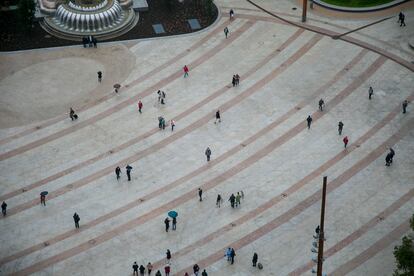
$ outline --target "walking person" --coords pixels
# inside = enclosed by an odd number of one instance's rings
[[[170,274],[171,269],[169,264],[166,264],[164,268],[165,274],[165,276],[169,276]]]
[[[70,110],[70,114],[69,115],[72,121],[73,121],[77,119],[77,114],[76,116],[75,112],[71,106]]]
[[[344,148],[346,148],[349,141],[348,136],[345,136],[343,140],[344,146]]]
[[[342,121],[341,120],[338,124],[338,132],[340,136],[342,133],[343,127],[344,125]]]
[[[128,179],[128,181],[131,181],[131,170],[133,169],[131,165],[130,167],[129,163],[126,167],[126,171]]]
[[[115,170],[117,180],[119,180],[120,179],[121,169],[118,165]]]
[[[307,121],[307,125],[308,129],[310,129],[312,121],[313,120],[311,116],[309,115],[306,120]]]
[[[162,275],[160,271],[161,270],[158,270],[155,275],[156,276],[162,276]]]
[[[225,38],[227,39],[229,32],[228,27],[225,27],[224,30]]]
[[[211,161],[210,160],[210,159],[212,152],[211,154],[211,150],[208,146],[205,152],[205,154],[207,158],[207,162]]]
[[[231,258],[231,265],[235,264],[234,263],[234,261],[236,254],[234,248],[231,248],[231,256],[230,254]]]
[[[229,199],[230,203],[231,203],[231,207],[234,208],[235,206],[235,196],[236,195],[232,194]]]
[[[235,199],[235,205],[236,207],[240,206],[241,202],[241,200],[240,202],[241,197],[239,192],[237,192]]]
[[[152,266],[151,262],[148,262],[147,267],[148,275],[152,275],[151,274],[153,268],[153,264]]]
[[[134,262],[132,266],[133,270],[133,274],[134,276],[137,275],[138,276],[138,270],[139,266],[138,266],[137,262]]]
[[[46,196],[42,194],[41,196],[40,194],[40,204],[44,206],[46,206],[46,202],[45,204],[46,200]]]
[[[6,216],[7,214],[7,204],[4,200],[1,206],[3,216]]]
[[[141,100],[139,100],[138,105],[139,113],[141,114],[142,113],[143,103],[142,104]]]
[[[238,86],[240,81],[240,77],[237,73],[235,76],[235,85]]]
[[[230,9],[229,14],[230,20],[233,20],[234,16],[234,12],[233,9]]]
[[[162,95],[161,92],[161,90],[158,90],[157,95],[158,93],[158,103],[160,103]]]
[[[373,93],[373,89],[370,85],[369,89],[368,93],[369,91],[369,100],[371,100]]]
[[[184,74],[184,78],[188,77],[189,75],[189,69],[186,64],[183,68]]]
[[[319,102],[319,110],[322,111],[323,111],[324,102],[323,99],[320,99]]]
[[[73,216],[73,217],[75,224],[75,228],[80,228],[79,223],[80,219],[79,215],[75,212]]]
[[[195,276],[199,276],[198,275],[200,269],[198,265],[199,264],[195,264],[194,263],[193,270]]]
[[[172,220],[172,230],[174,230],[175,232],[177,223],[177,218],[175,217],[173,217]]]
[[[218,110],[217,110],[215,115],[215,119],[216,118],[214,123],[216,124],[218,120],[219,124],[221,121],[220,111]]]
[[[222,198],[220,194],[218,194],[216,202],[216,205],[219,209],[220,207],[220,205],[222,201]]]
[[[401,12],[400,11],[399,17],[400,27],[405,26],[406,26],[405,21],[405,14],[404,14]]]
[[[168,232],[170,224],[170,219],[169,221],[168,216],[164,221],[165,225],[165,229],[167,233]]]
[[[408,100],[404,100],[402,104],[402,106],[403,112],[401,113],[405,114],[406,112],[406,111],[408,104]]]
[[[392,153],[388,153],[386,156],[385,160],[385,164],[386,166],[390,166],[392,162],[391,159],[392,161],[391,154]]]
[[[164,91],[161,91],[161,104],[165,104],[166,94]]]
[[[170,121],[171,127],[171,131],[173,131],[175,126],[175,121],[173,120]]]
[[[166,254],[167,263],[169,264],[171,259],[171,253],[169,249],[167,249]]]
[[[230,262],[231,260],[231,248],[230,247],[228,248],[227,249],[225,253],[225,257],[227,257],[227,261]]]
[[[235,87],[236,85],[236,77],[237,76],[233,75],[232,82],[232,86]]]
[[[206,269],[204,269],[202,273],[202,276],[208,276],[207,271],[206,273]]]
[[[201,188],[198,188],[198,194],[200,203],[202,200],[202,194],[203,192]]]
[[[255,252],[253,255],[252,262],[252,266],[255,267],[256,267],[256,265],[258,261],[258,254]]]
[[[145,274],[145,267],[142,265],[141,264],[139,268],[140,274],[142,276]]]
[[[98,82],[101,82],[102,80],[102,72],[100,71],[97,72],[98,78]]]

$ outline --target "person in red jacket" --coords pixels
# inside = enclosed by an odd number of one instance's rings
[[[168,263],[164,268],[165,272],[165,275],[168,276],[169,276],[170,271],[170,267]]]
[[[143,113],[142,112],[143,105],[140,99],[138,103],[139,113]]]
[[[344,144],[345,149],[346,148],[349,141],[347,136],[345,136],[343,140]]]
[[[189,69],[186,64],[183,68],[184,72],[184,77],[188,77],[189,76],[188,71],[189,73]]]

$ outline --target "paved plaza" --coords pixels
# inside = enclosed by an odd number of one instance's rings
[[[286,21],[274,17],[246,1],[217,0],[221,15],[213,25],[196,33],[174,37],[98,44],[97,49],[76,46],[0,54],[0,201],[8,203],[7,216],[0,219],[0,275],[132,275],[132,262],[145,265],[149,262],[164,275],[167,248],[172,252],[171,275],[191,274],[195,262],[210,275],[312,275],[312,245],[315,226],[319,224],[323,175],[328,177],[325,229],[325,253],[324,272],[330,275],[391,275],[395,267],[393,249],[409,231],[409,221],[414,209],[414,54],[408,42],[414,35],[414,3],[410,2],[385,11],[351,15],[316,8],[309,11],[307,24],[302,24],[300,3],[293,0],[262,0],[254,2]],[[407,27],[400,28],[395,17],[337,39],[331,38],[391,15],[397,15],[402,8],[405,12]],[[164,222],[170,210],[178,211],[177,230],[166,232]],[[245,194],[239,207],[230,208],[229,196],[241,191]],[[232,266],[223,255],[229,246],[236,250],[235,262]],[[385,167],[385,157],[391,146],[396,152],[392,165]],[[263,270],[252,267],[251,260],[256,251]],[[157,90],[166,91],[165,105],[158,102]],[[164,131],[158,128],[158,119],[161,115],[168,122]],[[41,191],[48,191],[45,207],[39,203]],[[234,88],[231,81],[234,74],[240,75],[240,84]],[[71,106],[80,118],[73,121],[68,117]],[[80,215],[80,228],[75,228],[73,217],[75,212]],[[132,165],[131,181],[127,180],[125,166]],[[205,153],[207,146],[212,150],[211,160],[207,163]],[[215,205],[218,193],[224,198],[220,208]],[[409,100],[407,112],[402,114],[402,101]],[[305,121],[309,114],[314,119],[309,130]],[[342,134],[338,135],[338,121],[345,123]],[[235,10],[235,19],[230,21],[228,15],[230,8]],[[320,98],[325,102],[323,111],[317,110]],[[221,122],[214,123],[217,109],[221,114]],[[189,76],[184,78],[183,65],[189,67]],[[98,82],[97,71],[103,71],[103,82]],[[367,98],[370,85],[374,92],[371,101]],[[121,167],[120,179],[116,180],[115,169]],[[138,111],[138,100],[143,102],[142,115]],[[117,94],[112,86],[117,83],[122,84]],[[202,202],[198,196],[198,188],[203,189]],[[227,39],[223,33],[226,26],[230,32]],[[343,139],[349,137],[349,144],[344,148]],[[170,125],[172,118],[176,124],[173,132]]]

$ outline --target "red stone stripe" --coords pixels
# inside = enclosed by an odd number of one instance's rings
[[[137,79],[128,83],[123,86],[128,88],[128,90],[135,88],[136,87],[130,87],[136,85],[144,81],[155,74],[160,71],[164,68],[169,66],[173,64],[201,46],[215,35],[222,32],[223,29],[231,22],[225,21],[201,39],[199,40],[190,47],[169,60],[158,66],[149,72],[143,75]],[[63,120],[68,120],[68,114],[63,114],[52,119],[37,125],[37,126],[30,128],[18,133],[0,140],[0,145],[7,143],[11,141],[33,133],[38,130],[43,129],[59,122]],[[114,93],[112,92],[95,101],[93,101],[77,109],[78,113],[84,111],[97,105],[113,97]]]
[[[106,157],[125,149],[130,146],[135,144],[159,132],[159,128],[154,128],[141,135],[134,138],[118,146],[98,155],[52,175],[28,185],[19,189],[0,196],[0,201],[3,201],[33,189],[39,187],[82,168],[101,160]],[[275,57],[289,45],[299,37],[304,31],[299,29],[290,37],[277,49],[270,54],[260,62],[244,74],[243,75],[243,79],[247,79]],[[227,91],[231,89],[231,86],[226,85],[198,103],[196,104],[174,117],[174,120],[177,121],[189,115],[218,97]]]
[[[323,36],[315,35],[314,37],[278,67],[262,79],[257,82],[252,86],[239,95],[221,105],[218,109],[222,112],[224,112],[236,105],[246,98],[259,91],[259,89],[272,80],[278,75],[286,70],[293,63],[298,60],[318,42]],[[197,129],[211,120],[213,115],[207,113],[206,115],[181,130],[176,132],[170,136],[137,153],[118,162],[116,162],[122,166],[135,162],[172,143],[180,138]],[[50,200],[78,188],[86,185],[97,179],[114,172],[113,171],[114,164],[70,184],[64,186],[48,194],[48,200]],[[23,203],[12,208],[10,210],[7,217],[11,216],[39,204],[38,199],[33,199],[33,200]]]
[[[324,257],[328,258],[332,256],[359,238],[382,221],[392,214],[402,206],[414,197],[414,189],[411,189],[397,200],[358,229],[351,234],[346,237],[324,252]],[[288,274],[291,276],[298,276],[310,271],[315,264],[311,261],[299,267],[290,273]]]
[[[6,152],[0,155],[0,161],[10,158],[28,151],[62,137],[73,132],[88,126],[111,115],[112,114],[132,104],[134,104],[140,99],[149,95],[161,87],[183,76],[181,70],[179,70],[151,86],[140,93],[102,112],[82,121],[76,122],[72,126],[56,132],[52,134],[34,141],[15,149]],[[249,21],[245,23],[227,39],[207,52],[188,65],[191,70],[202,64],[222,50],[232,42],[238,38],[247,30],[253,26],[255,22]]]
[[[402,237],[406,233],[410,230],[410,224],[409,220],[406,220],[391,232],[379,240],[367,249],[336,269],[336,270],[329,274],[335,276],[345,275],[353,270],[371,258],[391,244],[396,240]]]
[[[223,253],[226,248],[231,247],[238,250],[264,236],[279,227],[304,211],[320,200],[322,192],[319,190],[312,195],[308,197],[286,212],[267,223],[261,227],[232,243],[227,245],[209,256],[197,262],[200,267],[207,267],[218,261],[223,259]],[[369,154],[351,167],[328,184],[327,191],[328,194],[347,182],[352,177],[364,169],[384,153],[389,147],[397,142],[409,132],[414,126],[414,118],[406,124],[395,134],[388,139]],[[176,274],[179,275],[183,275],[186,271],[190,271],[192,267],[187,267]]]
[[[93,242],[86,242],[30,266],[18,272],[18,273],[32,273],[43,269],[55,263],[60,262],[108,240],[120,234],[130,230],[178,206],[192,199],[197,188],[192,190],[169,202],[147,213],[117,227],[112,230],[100,235],[93,239]],[[306,128],[305,123],[299,123],[298,125],[257,152],[233,167],[227,171],[208,181],[202,185],[203,190],[207,190],[211,189],[242,171],[270,153],[275,149],[286,142]],[[329,106],[332,108],[341,102],[345,97],[362,84],[365,79],[370,77],[385,62],[384,58],[380,57],[361,75],[365,77],[358,78],[329,102]],[[315,116],[314,122],[324,115]],[[314,114],[321,113],[316,111]]]

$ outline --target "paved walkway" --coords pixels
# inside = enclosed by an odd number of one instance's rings
[[[335,40],[330,37],[377,21],[385,13],[349,20],[329,17],[316,9],[309,12],[307,25],[300,23],[301,11],[295,1],[252,1],[276,16],[271,16],[248,2],[220,0],[222,18],[207,31],[180,37],[102,45],[96,50],[72,47],[0,54],[0,89],[2,93],[0,131],[0,200],[8,203],[8,216],[0,219],[0,274],[27,275],[132,275],[131,263],[147,264],[150,260],[156,269],[164,269],[166,249],[172,250],[172,275],[184,275],[196,262],[211,275],[311,275],[313,254],[310,250],[314,231],[319,219],[322,176],[328,176],[325,255],[324,272],[335,275],[390,275],[394,268],[393,247],[409,230],[407,221],[414,207],[413,139],[414,120],[411,103],[406,114],[402,114],[401,103],[404,99],[414,100],[413,51],[408,48],[406,37],[412,35],[414,10],[406,8],[407,28],[401,28],[391,19]],[[163,222],[170,209],[179,212],[177,230],[166,233]],[[239,207],[233,210],[227,201],[230,195],[240,191],[246,194]],[[158,130],[157,116],[176,121],[175,129]],[[231,265],[222,257],[228,246],[234,247],[237,255],[235,264]],[[393,147],[397,154],[391,167],[384,167],[384,159],[389,147]],[[250,266],[253,252],[257,252],[264,269],[259,271]],[[156,92],[159,88],[167,93],[166,105],[159,105]],[[72,216],[75,211],[81,216],[80,229],[74,229]],[[79,113],[79,120],[72,122],[68,117],[69,106]],[[132,167],[132,182],[127,181],[124,167],[129,163]],[[232,87],[231,78],[234,73],[241,76],[240,86]],[[39,205],[39,194],[48,191],[46,206]],[[212,160],[206,163],[204,152],[208,145],[212,151]],[[220,209],[214,204],[218,193],[225,199]],[[214,113],[221,110],[222,122],[214,125]],[[183,78],[182,68],[186,63],[190,69],[189,78]],[[121,180],[116,180],[114,170],[119,165],[122,169]],[[236,19],[229,21],[227,14],[230,8],[235,9]],[[345,124],[342,136],[336,131],[339,120]],[[320,97],[326,102],[323,112],[317,110]],[[313,119],[311,128],[307,129],[305,118],[310,114]],[[374,87],[374,99],[368,100],[368,86]],[[143,113],[139,115],[137,108],[138,99],[144,103]],[[345,150],[341,139],[349,136],[350,144]],[[112,89],[116,82],[122,86],[117,95]],[[103,70],[103,81],[99,84],[96,73]],[[204,200],[200,203],[197,194],[201,186]],[[226,39],[222,30],[227,26],[231,35]]]

